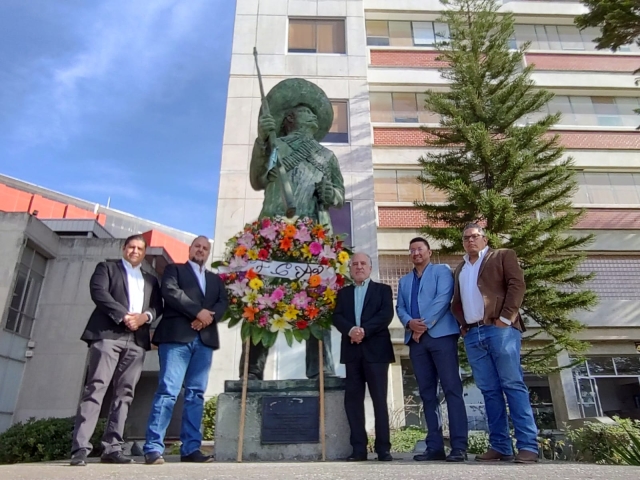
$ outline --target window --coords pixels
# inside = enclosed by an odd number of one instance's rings
[[[405,202],[424,201],[438,203],[447,201],[447,197],[445,193],[424,184],[418,180],[418,176],[421,174],[421,170],[374,170],[374,197],[376,202]]]
[[[515,46],[521,47],[525,42],[531,42],[531,50],[559,50],[596,51],[594,39],[601,35],[599,29],[590,27],[580,31],[576,26],[562,25],[529,25],[519,24],[515,26]],[[620,52],[640,51],[640,47],[634,44],[624,46],[620,48]]]
[[[575,204],[624,205],[640,205],[640,174],[630,173],[609,173],[587,172],[581,172],[577,174],[577,179],[579,186],[579,190],[574,196],[573,200]]]
[[[346,53],[345,42],[345,24],[344,20],[316,19],[290,19],[289,24],[289,42],[288,51],[294,53]]]
[[[366,20],[367,45],[372,46],[433,46],[438,42],[446,41],[449,37],[449,29],[447,24],[435,22],[388,21],[370,20]]]
[[[440,116],[426,109],[424,104],[425,100],[425,94],[406,93],[396,92],[392,93],[378,92],[372,92],[370,96],[371,116],[372,122],[405,123],[424,123],[439,124]]]
[[[348,103],[345,101],[331,101],[332,104],[334,116],[331,128],[322,141],[328,143],[349,143],[349,131],[348,127],[349,123],[348,118]]]
[[[38,301],[46,269],[46,258],[37,252],[31,246],[25,246],[21,260],[18,265],[18,269],[11,299],[6,318],[5,327],[8,330],[27,337],[31,336],[32,326],[34,321]]]
[[[633,110],[640,107],[640,102],[637,98],[629,97],[614,97],[596,96],[592,97],[578,96],[566,96],[558,95],[547,104],[540,113],[529,116],[529,121],[534,121],[549,113],[561,112],[562,116],[557,125],[562,126],[595,126],[618,127],[636,127],[639,119]]]

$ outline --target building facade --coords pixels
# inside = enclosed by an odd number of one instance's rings
[[[80,337],[95,306],[90,297],[89,282],[97,264],[105,260],[119,260],[122,256],[123,239],[132,234],[142,233],[148,244],[143,269],[160,279],[166,264],[186,261],[189,245],[195,235],[80,200],[8,177],[0,177],[0,320],[0,433],[11,425],[31,418],[74,417],[83,387],[88,348]],[[143,438],[151,402],[157,386],[159,366],[157,351],[153,350],[146,355],[143,373],[137,387],[126,428],[128,439]],[[181,409],[177,408],[168,435],[176,438],[179,433]],[[109,403],[108,391],[101,416],[107,416]]]
[[[253,191],[248,180],[249,160],[256,131],[261,99],[251,50],[257,45],[266,92],[281,79],[300,76],[322,87],[334,104],[335,123],[324,143],[336,153],[344,175],[352,229],[352,245],[374,257],[374,276],[396,288],[399,278],[411,268],[407,250],[408,241],[417,234],[425,219],[412,203],[416,200],[438,201],[443,199],[417,182],[418,158],[426,153],[421,125],[438,124],[438,117],[422,108],[425,89],[448,89],[438,70],[434,41],[449,32],[446,24],[438,22],[442,6],[437,0],[237,0],[222,158],[214,255],[221,258],[226,240],[259,215],[263,193]],[[576,1],[504,0],[502,10],[516,14],[514,46],[532,41],[524,62],[537,65],[533,77],[537,85],[557,94],[547,110],[564,114],[555,129],[575,163],[580,187],[574,198],[574,204],[587,212],[574,232],[596,234],[581,270],[597,274],[589,286],[601,299],[595,310],[576,314],[587,327],[578,337],[591,342],[587,363],[544,378],[526,376],[541,428],[552,428],[572,419],[615,414],[640,418],[640,262],[640,135],[634,130],[640,119],[632,110],[640,106],[632,72],[640,66],[640,52],[637,46],[624,47],[618,52],[596,51],[593,39],[600,34],[596,29],[577,30],[572,20],[587,9]],[[419,422],[416,389],[400,324],[395,319],[392,331],[398,360],[391,368],[389,403],[398,424]],[[303,350],[278,343],[267,366],[269,378],[303,377]],[[225,331],[234,361],[218,371],[222,378],[237,378],[240,343],[238,330]],[[466,389],[471,429],[484,428],[482,399],[475,388]],[[441,257],[435,252],[432,260],[456,266],[461,257]],[[559,365],[568,365],[572,360],[565,355],[558,358]]]

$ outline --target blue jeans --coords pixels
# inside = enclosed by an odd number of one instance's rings
[[[489,325],[472,328],[463,339],[475,382],[483,394],[488,422],[490,444],[493,449],[504,455],[513,455],[505,400],[506,396],[515,433],[516,449],[538,453],[537,430],[530,402],[528,390],[524,382],[520,360],[521,332],[512,327],[500,327]]]
[[[458,349],[457,347],[459,335],[450,335],[434,338],[427,332],[420,337],[418,344],[413,340],[409,340],[410,357],[422,401],[427,427],[427,435],[425,441],[427,450],[444,451],[444,445],[440,404],[437,396],[438,380],[442,386],[448,409],[451,449],[467,451],[468,429],[466,410],[463,395],[463,388],[459,371]]]
[[[212,360],[213,349],[203,344],[198,334],[190,344],[170,343],[163,343],[159,345],[159,359],[160,367],[158,388],[154,397],[147,426],[146,441],[144,448],[144,453],[156,452],[163,453],[165,448],[164,441],[165,434],[171,420],[174,406],[184,384],[184,401],[180,436],[181,446],[180,452],[183,457],[200,449],[202,438],[201,427],[204,403],[204,393],[206,389]]]

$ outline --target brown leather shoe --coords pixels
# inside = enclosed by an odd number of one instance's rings
[[[500,461],[507,462],[513,461],[514,457],[513,455],[506,455],[496,451],[496,450],[490,448],[489,450],[482,454],[475,457],[475,460],[481,462],[496,462]]]
[[[532,463],[536,463],[540,460],[538,454],[530,451],[524,450],[520,450],[515,457],[515,463],[528,464]]]

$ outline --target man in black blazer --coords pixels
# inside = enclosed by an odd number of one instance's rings
[[[162,294],[165,304],[164,314],[153,336],[153,343],[158,345],[160,367],[158,388],[154,397],[147,428],[146,441],[144,448],[146,464],[163,464],[164,440],[166,430],[171,420],[174,406],[182,387],[184,386],[184,400],[181,431],[181,462],[210,462],[214,458],[205,455],[200,451],[202,436],[200,429],[203,415],[204,396],[207,386],[213,351],[219,348],[217,323],[223,316],[229,304],[224,285],[218,275],[206,270],[205,265],[209,255],[210,243],[206,237],[200,236],[193,241],[189,251],[189,261],[184,264],[167,265],[162,280]]]
[[[350,272],[356,284],[344,288],[338,293],[336,307],[333,314],[333,323],[342,334],[341,351],[341,363],[345,364],[346,372],[345,409],[351,431],[350,442],[354,451],[346,460],[351,461],[360,461],[367,460],[367,447],[368,439],[365,427],[365,383],[369,390],[374,407],[375,423],[375,448],[379,461],[389,461],[393,459],[390,453],[390,431],[387,401],[388,368],[395,359],[390,333],[388,328],[394,316],[392,290],[388,285],[371,281],[369,277],[372,269],[371,258],[363,253],[355,253],[351,259]]]
[[[145,351],[150,349],[150,322],[162,314],[162,300],[158,282],[155,277],[141,270],[141,264],[145,257],[146,241],[142,235],[133,235],[125,240],[122,260],[101,262],[96,267],[90,281],[90,295],[96,306],[81,337],[89,346],[89,359],[84,390],[78,408],[72,440],[72,451],[71,466],[86,466],[86,458],[92,449],[90,441],[96,426],[104,397],[109,385],[113,382],[113,394],[107,423],[102,440],[103,450],[101,461],[107,463],[132,463],[131,459],[123,455],[122,450],[124,425],[143,366]]]

